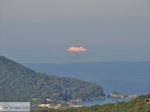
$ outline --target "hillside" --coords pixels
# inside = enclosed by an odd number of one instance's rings
[[[53,100],[60,100],[65,101],[73,99],[80,98],[84,100],[104,96],[103,88],[98,85],[94,83],[78,80],[80,79],[67,78],[63,77],[59,77],[51,75],[47,75],[42,73],[38,73],[19,64],[5,57],[1,56],[0,57],[0,101],[4,102],[7,101],[14,101],[12,102],[18,101],[16,102],[23,101],[32,101],[32,99],[39,99],[43,100],[47,98],[49,98]]]
[[[145,101],[147,100],[145,99],[150,99],[150,94],[146,95],[140,96],[135,99],[132,100],[128,102],[124,102],[116,103],[101,105],[97,105],[89,107],[83,107],[74,109],[72,108],[73,109],[61,110],[53,110],[55,109],[44,110],[32,111],[35,112],[150,112],[150,100],[149,103]]]

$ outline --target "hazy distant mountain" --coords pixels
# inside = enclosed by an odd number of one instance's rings
[[[56,100],[61,100],[66,101],[72,99],[80,98],[84,100],[87,99],[95,98],[104,96],[103,88],[98,85],[97,84],[79,80],[79,79],[68,78],[60,77],[38,73],[19,64],[11,60],[6,58],[7,57],[0,56],[0,101],[30,101],[34,98],[37,98],[44,99],[48,98]]]

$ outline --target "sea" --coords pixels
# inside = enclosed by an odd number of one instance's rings
[[[64,77],[78,78],[79,79],[96,83],[103,87],[106,94],[110,94],[112,92],[118,92],[130,95],[141,95],[145,94],[150,93],[150,61],[147,61],[143,62],[95,62],[75,63],[28,63],[22,64],[27,67],[32,69],[38,72],[40,72],[54,75]],[[109,98],[109,99],[100,100],[92,101],[88,101],[84,102],[84,105],[88,105],[101,104],[116,102],[125,101],[129,100],[126,98],[117,99],[113,99]]]

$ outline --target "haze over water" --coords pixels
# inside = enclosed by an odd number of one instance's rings
[[[55,63],[78,62],[113,61],[149,61],[150,59],[150,4],[149,0],[0,0],[0,54],[22,63]],[[82,46],[88,49],[88,52],[81,54],[71,54],[66,51],[70,46],[75,46],[79,47]]]

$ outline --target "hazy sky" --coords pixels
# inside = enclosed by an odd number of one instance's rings
[[[150,60],[150,0],[0,0],[0,54],[11,58],[17,61],[22,62],[42,63],[61,62],[68,62],[101,61],[141,61]],[[67,49],[71,46],[83,46],[87,48],[88,52],[81,54],[72,54],[67,52]]]

